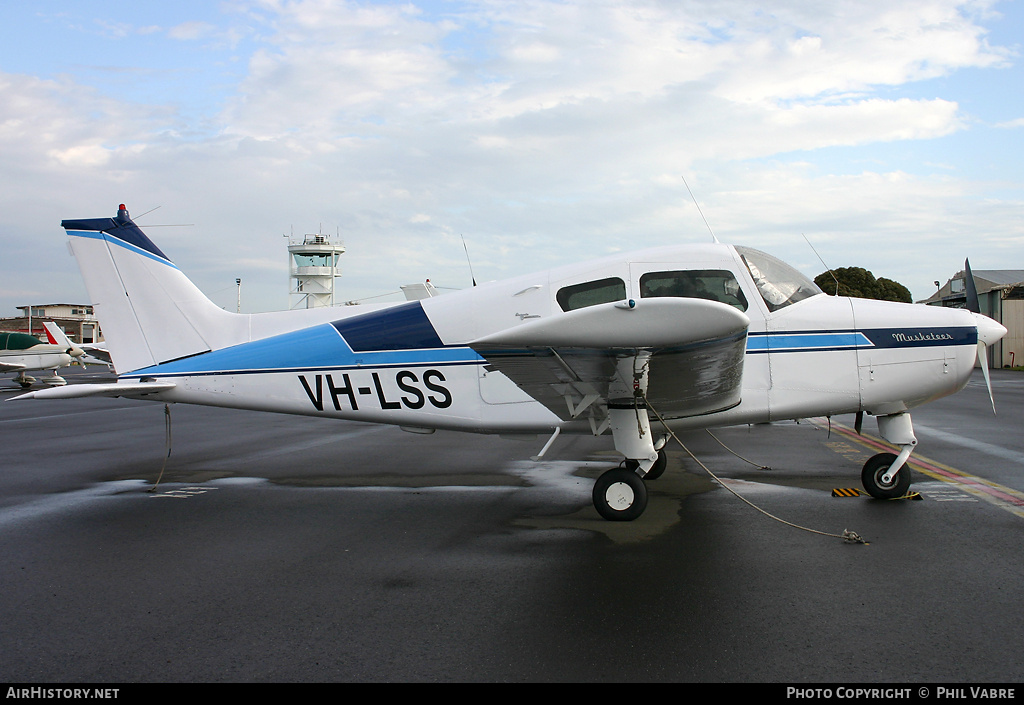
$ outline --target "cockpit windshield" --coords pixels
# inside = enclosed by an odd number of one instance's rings
[[[774,257],[763,252],[750,248],[737,246],[736,250],[741,256],[751,274],[758,291],[771,311],[775,311],[823,292],[809,279],[789,265]]]

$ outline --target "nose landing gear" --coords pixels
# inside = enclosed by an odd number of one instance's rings
[[[861,477],[864,488],[871,496],[880,499],[895,499],[906,495],[912,481],[910,468],[904,463],[893,475],[890,469],[897,461],[898,455],[891,453],[880,453],[870,458],[863,467]]]
[[[911,472],[906,463],[917,443],[913,430],[910,415],[904,412],[877,418],[880,435],[889,442],[900,447],[899,455],[891,453],[880,453],[870,458],[863,467],[861,477],[864,488],[872,497],[883,499],[896,499],[906,495],[911,483]]]

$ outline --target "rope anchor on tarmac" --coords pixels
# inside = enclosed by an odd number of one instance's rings
[[[695,456],[670,428],[664,419],[645,397],[644,400],[648,407],[654,414],[665,429],[669,436],[674,439],[687,454],[711,477],[719,484],[736,497],[757,511],[772,519],[788,526],[819,535],[842,539],[844,542],[868,545],[868,542],[863,539],[856,533],[847,529],[841,534],[835,534],[805,527],[789,522],[773,515],[743,497],[726,484]]]

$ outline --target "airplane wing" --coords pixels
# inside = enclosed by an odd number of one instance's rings
[[[112,363],[112,359],[109,351],[104,347],[92,344],[84,344],[79,346],[85,353],[85,357],[94,358],[89,362],[97,361],[101,363],[111,365]]]
[[[12,397],[8,401],[31,399],[63,399],[96,396],[136,398],[143,398],[149,395],[173,389],[176,385],[171,383],[140,382],[135,383],[77,384],[38,390]]]
[[[646,365],[648,402],[666,419],[711,413],[735,406],[740,400],[743,361],[749,318],[733,306],[703,299],[683,298],[650,298],[642,300],[600,304],[541,319],[535,319],[470,342],[469,346],[489,362],[487,369],[500,371],[524,391],[565,421],[587,414],[595,433],[602,431],[607,419],[607,404],[632,392],[633,380],[621,379],[621,360],[634,357],[636,365]]]
[[[17,363],[10,363],[0,362],[0,372],[18,371],[27,369],[26,365],[21,364]]]

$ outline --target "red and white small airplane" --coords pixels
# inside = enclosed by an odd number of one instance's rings
[[[112,363],[109,353],[104,345],[95,344],[82,344],[76,345],[70,341],[65,332],[53,321],[46,321],[43,325],[49,343],[71,347],[81,351],[81,354],[76,356],[76,362],[84,368],[87,363],[100,364],[112,367]]]
[[[875,497],[902,497],[911,482],[906,460],[916,445],[909,410],[965,387],[977,358],[1007,331],[994,320],[970,311],[824,295],[808,278],[774,257],[749,247],[714,244],[664,247],[608,257],[405,303],[250,314],[229,313],[214,305],[133,222],[123,204],[114,218],[63,221],[118,373],[117,383],[80,385],[30,392],[15,399],[104,395],[328,417],[394,425],[416,432],[444,429],[493,434],[535,434],[549,438],[544,451],[559,433],[607,434],[626,461],[601,475],[593,490],[594,507],[608,520],[633,520],[642,514],[647,502],[646,483],[664,472],[667,429],[682,430],[851,413],[876,416],[880,435],[901,450],[872,457],[861,471],[866,490]]]

